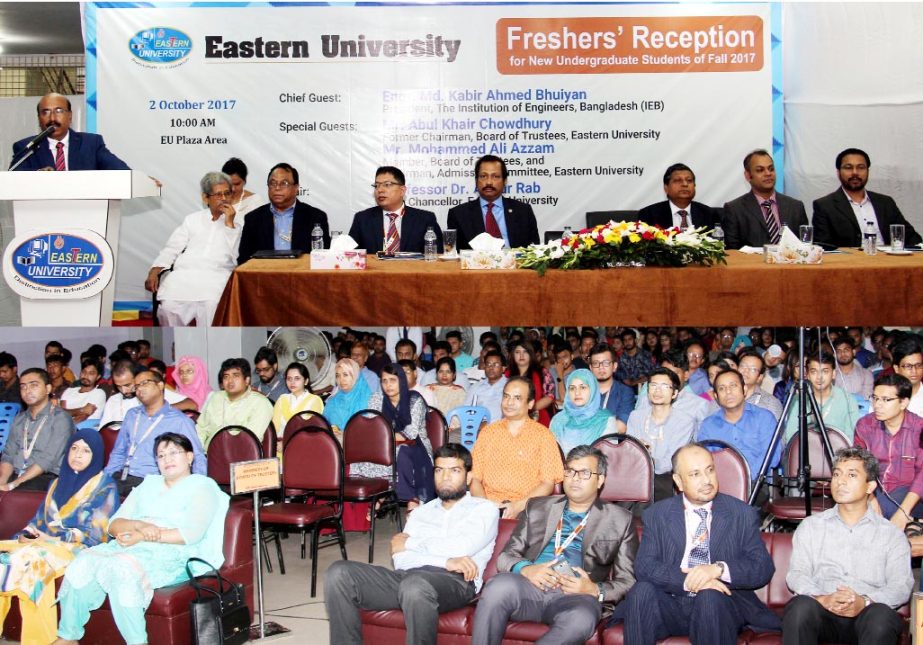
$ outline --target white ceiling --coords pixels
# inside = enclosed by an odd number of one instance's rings
[[[84,50],[80,20],[80,2],[0,2],[0,55],[54,54],[83,54]]]

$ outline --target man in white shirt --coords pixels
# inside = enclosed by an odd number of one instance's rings
[[[79,381],[79,385],[66,389],[60,398],[60,406],[70,414],[75,424],[79,424],[89,421],[95,421],[101,418],[106,401],[106,393],[97,386],[101,375],[101,367],[92,359],[86,359],[82,361]]]
[[[471,387],[468,392],[465,402],[465,406],[482,406],[489,410],[492,422],[501,420],[502,416],[501,405],[504,387],[508,378],[504,375],[505,363],[502,353],[498,350],[488,350],[484,356],[484,370],[486,378]],[[449,420],[450,426],[453,420]]]
[[[174,231],[153,263],[145,282],[146,289],[157,294],[159,301],[158,318],[162,325],[185,326],[195,320],[198,327],[211,325],[217,305],[229,276],[235,267],[242,227],[236,219],[237,213],[231,202],[232,189],[231,180],[225,173],[209,172],[200,181],[203,201],[208,207],[188,215]],[[160,273],[171,266],[172,270],[160,281]]]
[[[398,608],[403,611],[408,643],[436,644],[438,613],[463,607],[476,595],[482,586],[484,570],[492,554],[498,526],[498,509],[490,500],[472,497],[468,491],[471,478],[472,459],[469,451],[459,444],[448,443],[434,452],[434,473],[437,498],[417,508],[409,515],[404,531],[392,537],[391,548],[394,570],[361,562],[343,560],[334,562],[327,571],[325,578],[325,603],[329,620],[330,642],[340,645],[363,643],[359,609],[385,610]]]
[[[845,334],[838,337],[834,342],[836,361],[836,383],[847,392],[867,400],[872,394],[874,380],[871,372],[861,365],[856,358],[857,352],[853,339]]]
[[[891,349],[893,360],[894,371],[911,381],[912,391],[909,405],[907,409],[918,416],[923,416],[923,388],[920,387],[923,380],[923,345],[914,337],[910,337],[895,344]]]

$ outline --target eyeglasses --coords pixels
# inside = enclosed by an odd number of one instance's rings
[[[156,456],[157,461],[163,461],[177,456],[187,454],[182,450],[173,450],[169,451],[166,451],[162,453],[158,453]]]
[[[45,385],[40,381],[31,381],[29,382],[20,382],[20,387],[19,385],[21,391],[26,390],[34,389],[38,389]]]
[[[740,366],[737,371],[744,372],[749,372],[756,373],[761,371],[761,367],[751,366]]]
[[[604,473],[593,472],[587,469],[576,470],[572,468],[565,468],[564,473],[565,478],[576,478],[582,480],[589,480],[592,475],[600,475]]]
[[[390,189],[397,186],[401,186],[404,185],[398,182],[390,181],[383,182],[376,182],[370,185],[375,189],[383,188],[386,189]]]
[[[900,369],[910,371],[918,371],[923,370],[923,363],[918,363],[910,364],[906,363],[902,363],[898,365]]]
[[[868,166],[861,164],[855,165],[849,164],[845,164],[840,166],[840,170],[849,172],[853,170],[862,171],[868,170]]]
[[[152,379],[146,379],[135,384],[136,388],[145,387],[151,384],[156,384],[156,381]]]
[[[224,191],[220,192],[217,192],[206,195],[211,198],[211,197],[228,198],[232,196],[232,192],[230,191]]]
[[[603,360],[601,361],[592,361],[590,364],[591,368],[608,367],[613,364],[613,360]]]
[[[649,383],[648,386],[649,390],[657,391],[658,390],[672,390],[673,388],[672,384],[664,383]]]
[[[870,398],[872,404],[881,403],[890,403],[899,399],[899,397],[879,397],[873,394]]]
[[[693,359],[701,359],[705,356],[703,354],[695,353],[688,353],[686,358]]]
[[[270,180],[267,182],[267,186],[271,189],[276,189],[278,188],[287,189],[293,186],[295,184],[287,180],[280,181]]]
[[[502,367],[502,363],[496,362],[493,362],[489,363],[485,363],[485,367],[494,368],[498,368]]]
[[[65,113],[69,113],[69,109],[59,107],[51,109],[47,108],[38,110],[39,115],[43,117],[47,117],[54,113],[55,116],[59,116]]]

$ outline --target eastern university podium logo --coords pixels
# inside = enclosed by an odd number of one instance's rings
[[[134,57],[135,62],[147,67],[175,67],[185,62],[192,50],[192,40],[186,33],[180,30],[168,27],[152,27],[138,32],[129,39],[129,51]]]
[[[113,271],[113,258],[111,249],[105,239],[91,231],[28,233],[13,240],[7,248],[3,260],[5,279],[12,289],[22,296],[35,299],[76,299],[90,297],[102,291],[111,279]]]

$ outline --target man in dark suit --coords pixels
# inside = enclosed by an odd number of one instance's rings
[[[713,209],[699,202],[693,201],[696,194],[695,175],[689,167],[681,163],[677,163],[668,167],[664,175],[663,182],[664,192],[668,199],[642,208],[638,214],[638,220],[663,228],[678,227],[684,229],[688,227],[713,229],[715,222],[715,215]]]
[[[503,238],[507,247],[514,248],[540,243],[536,219],[531,205],[502,195],[508,178],[508,172],[504,161],[495,155],[484,155],[476,163],[474,172],[479,199],[460,204],[448,210],[447,229],[457,229],[457,248],[462,250],[470,249],[470,240],[482,233],[487,232],[495,237]]]
[[[724,205],[724,227],[726,249],[738,249],[743,246],[760,246],[777,243],[782,232],[782,227],[787,227],[798,236],[800,226],[809,224],[803,202],[775,191],[776,174],[772,157],[765,149],[751,151],[744,159],[744,176],[753,189]]]
[[[311,234],[315,225],[319,224],[323,233],[324,248],[329,248],[330,236],[326,213],[297,199],[299,188],[299,172],[289,164],[283,162],[275,165],[269,173],[267,184],[270,203],[257,208],[246,215],[239,245],[238,265],[245,263],[257,250],[282,250],[295,249],[305,251],[311,251]]]
[[[870,221],[874,226],[880,243],[891,244],[890,225],[903,224],[905,228],[905,247],[916,246],[923,240],[920,235],[904,217],[893,199],[887,195],[866,191],[865,187],[869,177],[870,159],[867,153],[857,148],[849,148],[837,154],[836,165],[842,188],[814,201],[813,210],[814,239],[818,243],[839,247],[861,247],[863,235]]]
[[[48,135],[47,139],[36,144],[33,154],[15,170],[27,171],[46,170],[130,170],[124,162],[108,150],[101,135],[79,132],[70,129],[72,115],[70,101],[65,96],[55,93],[50,93],[42,97],[37,107],[39,130],[44,131],[50,126],[54,126],[54,130]],[[28,137],[13,143],[13,156],[10,166],[19,161],[32,137]]]
[[[475,612],[472,641],[473,645],[500,644],[509,620],[543,622],[551,626],[541,642],[582,644],[595,630],[605,603],[619,603],[635,580],[632,572],[637,540],[630,513],[615,505],[601,502],[597,496],[606,479],[607,459],[600,450],[581,444],[569,452],[566,461],[563,496],[537,497],[529,501],[506,545],[497,560],[498,573],[486,585]]]
[[[434,213],[406,206],[404,200],[407,188],[404,173],[397,167],[385,166],[377,169],[373,186],[377,206],[356,213],[348,235],[358,243],[359,247],[370,253],[382,251],[424,253],[424,237],[428,228],[432,227],[437,236],[438,252],[443,253],[442,233]]]
[[[682,493],[656,503],[643,514],[643,535],[635,563],[636,583],[629,592],[625,603],[617,608],[617,617],[625,620],[625,643],[629,645],[650,644],[673,635],[688,635],[692,643],[715,645],[736,645],[739,630],[746,625],[765,630],[780,630],[780,620],[757,597],[753,591],[768,583],[774,572],[773,562],[760,537],[758,511],[735,498],[718,493],[718,483],[712,454],[696,443],[679,449],[673,456],[673,480]]]

